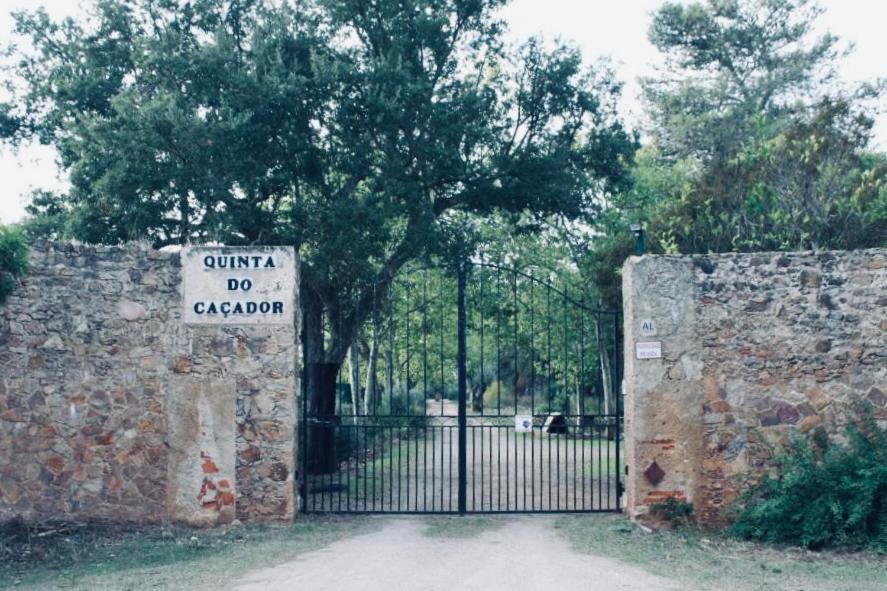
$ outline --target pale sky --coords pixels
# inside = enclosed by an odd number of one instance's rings
[[[605,55],[611,58],[620,79],[625,82],[622,110],[629,125],[636,126],[640,112],[638,77],[650,74],[660,56],[645,38],[652,13],[664,0],[513,0],[503,14],[509,25],[511,38],[517,41],[537,34],[550,39],[558,38],[578,45],[589,63]],[[820,0],[819,4],[827,10],[820,20],[822,28],[855,45],[855,51],[842,62],[840,72],[846,82],[855,82],[887,76],[887,38],[883,26],[887,19],[887,3],[883,0]],[[66,182],[56,166],[54,149],[36,145],[23,148],[16,153],[0,145],[0,223],[18,222],[24,214],[26,195],[35,189],[64,189]],[[43,4],[54,18],[78,14],[80,3],[76,0],[0,0],[0,46],[6,46],[11,39],[11,10],[34,7]],[[887,148],[887,114],[879,115],[875,136],[876,144],[882,149]]]

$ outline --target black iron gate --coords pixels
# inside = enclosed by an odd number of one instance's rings
[[[497,265],[476,263],[455,269],[425,268],[404,272],[358,336],[344,365],[324,379],[336,379],[335,400],[309,406],[310,392],[303,392],[301,507],[304,512],[409,513],[590,512],[621,510],[621,328],[619,311],[590,307],[555,278]],[[312,461],[321,454],[334,455],[329,461]],[[323,374],[323,367],[306,366],[306,370]]]

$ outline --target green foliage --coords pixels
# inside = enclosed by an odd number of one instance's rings
[[[3,303],[14,287],[17,279],[24,275],[28,269],[28,249],[22,231],[14,227],[0,225],[0,303]]]
[[[483,405],[484,409],[497,409],[500,404],[507,406],[513,395],[511,392],[498,381],[492,381],[483,393]]]
[[[846,91],[832,82],[840,53],[835,36],[814,36],[820,10],[808,0],[710,0],[691,4],[668,3],[655,13],[648,36],[665,57],[665,68],[655,76],[642,81],[651,126],[650,143],[638,153],[632,172],[633,188],[618,195],[597,223],[599,237],[589,246],[586,266],[607,302],[621,302],[619,266],[634,251],[628,227],[633,221],[646,224],[648,253],[700,253],[862,248],[887,245],[887,216],[884,212],[887,186],[887,157],[871,151],[872,108],[883,94],[883,84],[870,84]]]
[[[432,253],[450,252],[462,243],[466,223],[498,212],[535,219],[555,215],[575,220],[594,208],[595,199],[624,185],[634,141],[617,120],[614,100],[620,89],[608,70],[584,68],[577,50],[561,45],[549,50],[533,39],[514,51],[503,42],[503,25],[496,15],[504,0],[410,0],[402,2],[229,0],[217,2],[95,0],[87,22],[51,20],[44,10],[16,13],[16,32],[25,40],[11,49],[16,64],[8,74],[22,91],[0,109],[0,132],[13,142],[35,136],[57,148],[73,185],[69,194],[35,204],[33,231],[68,235],[89,242],[116,243],[140,238],[157,246],[213,241],[229,244],[296,244],[302,256],[306,308],[316,317],[321,309],[340,318],[326,344],[313,331],[306,331],[308,359],[341,362],[360,324],[376,306],[378,297],[405,262]]]
[[[815,447],[803,439],[795,439],[778,457],[777,465],[778,475],[767,477],[748,492],[739,502],[738,516],[731,530],[737,536],[771,542],[795,544],[814,549],[841,547],[866,547],[887,553],[887,430],[878,427],[874,420],[868,419],[859,427],[851,427],[848,431],[849,444],[827,441],[825,449]]]
[[[837,39],[829,34],[812,39],[817,17],[823,12],[808,0],[706,0],[686,5],[668,2],[655,13],[649,32],[649,40],[664,54],[666,70],[659,76],[645,80],[643,84],[658,143],[667,157],[673,160],[689,156],[702,160],[719,159],[737,152],[744,139],[755,134],[759,116],[777,117],[788,115],[822,93],[823,87],[834,77]]]
[[[653,504],[650,508],[652,514],[659,518],[667,521],[673,526],[685,526],[689,524],[694,510],[693,506],[685,500],[676,498],[672,496],[660,502]]]

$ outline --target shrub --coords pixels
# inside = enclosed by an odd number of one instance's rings
[[[484,409],[496,409],[499,404],[505,405],[510,395],[509,390],[503,386],[500,382],[495,380],[489,384],[483,394],[483,403]]]
[[[848,443],[844,445],[825,438],[817,447],[800,438],[795,438],[777,458],[777,475],[765,478],[740,499],[737,516],[731,531],[740,537],[780,543],[796,544],[812,549],[843,547],[858,548],[866,547],[879,551],[887,551],[887,431],[878,427],[874,420],[869,418],[848,429]]]
[[[28,254],[27,246],[21,231],[14,227],[0,225],[0,303],[4,302],[15,286],[16,279],[22,276],[27,272],[28,266],[27,258]]]
[[[657,517],[666,521],[675,527],[689,525],[694,510],[692,505],[685,500],[674,497],[669,497],[663,501],[653,504],[650,509],[652,514]]]

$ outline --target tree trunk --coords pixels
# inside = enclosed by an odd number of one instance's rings
[[[306,472],[317,474],[328,473],[336,470],[335,430],[339,419],[335,416],[336,382],[338,372],[347,356],[352,342],[356,341],[359,328],[370,313],[375,313],[378,303],[385,300],[392,281],[400,268],[415,255],[412,238],[405,238],[377,275],[373,289],[364,292],[343,315],[342,302],[338,300],[335,287],[325,283],[324,277],[312,277],[313,269],[308,265],[302,265],[302,288],[300,292],[303,308],[303,340],[305,351],[305,387],[308,410],[307,439],[308,443]],[[325,344],[324,315],[328,318],[329,344]]]
[[[605,346],[601,339],[600,332],[600,321],[596,317],[594,322],[595,332],[603,390],[603,415],[610,415],[610,403],[612,395],[612,383],[611,376],[612,376],[609,357]]]
[[[356,339],[351,345],[349,349],[348,360],[352,410],[353,420],[354,424],[357,424],[357,416],[360,412],[360,401],[361,403],[360,390],[359,359],[359,348]]]
[[[393,399],[394,383],[394,374],[393,365],[394,361],[392,348],[389,343],[389,347],[386,348],[385,359],[386,369],[385,367],[386,381],[386,391],[388,396]],[[391,322],[390,318],[388,322]]]
[[[311,474],[325,474],[335,472],[337,468],[335,437],[338,419],[335,415],[335,397],[337,377],[341,364],[331,363],[309,363],[306,368],[309,383],[313,388],[309,392],[309,405],[315,409],[315,413],[309,413],[308,419],[309,423],[308,434],[310,452],[308,459],[307,472]]]
[[[341,363],[328,363],[324,358],[323,307],[319,297],[310,289],[304,289],[301,294],[303,305],[303,329],[304,333],[306,394],[308,411],[307,415],[307,464],[304,470],[310,474],[321,474],[335,472],[337,465],[335,446],[335,436],[336,422],[335,416],[336,382]]]
[[[377,407],[377,392],[376,377],[378,350],[378,326],[374,319],[372,330],[372,336],[368,355],[366,384],[364,398],[364,415],[375,414]]]

